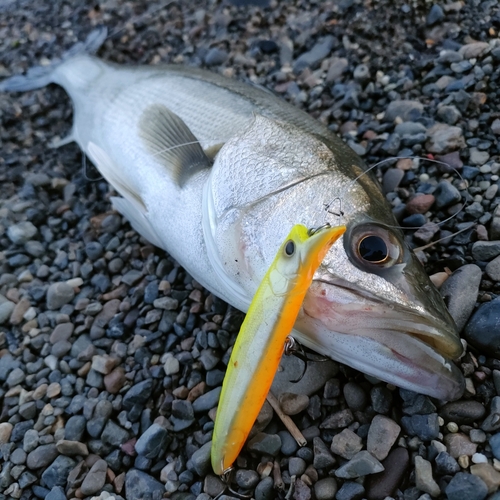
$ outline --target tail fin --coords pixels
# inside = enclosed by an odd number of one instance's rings
[[[45,86],[53,81],[53,73],[55,68],[64,61],[79,54],[95,54],[107,38],[107,27],[98,27],[89,34],[84,42],[79,42],[62,55],[62,59],[47,66],[40,66],[29,69],[25,75],[15,75],[0,82],[0,91],[13,92],[19,92],[37,89]]]

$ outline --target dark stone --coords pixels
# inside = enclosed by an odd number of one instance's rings
[[[460,467],[458,463],[455,458],[454,458],[446,452],[443,451],[438,454],[435,459],[436,466],[436,470],[437,474],[444,475],[453,475],[459,471]]]
[[[408,434],[417,436],[424,441],[429,441],[437,438],[439,434],[439,425],[437,412],[426,415],[414,415],[410,417],[402,417],[401,422]]]
[[[55,486],[65,486],[69,474],[72,469],[76,466],[76,462],[72,459],[63,455],[59,455],[53,462],[50,466],[46,468],[42,475],[42,479],[49,488],[53,488]]]
[[[335,496],[336,500],[361,500],[365,493],[365,488],[360,484],[356,482],[346,481],[342,486]]]
[[[500,356],[500,297],[490,302],[481,304],[465,327],[464,335],[467,341],[480,350],[481,352],[490,356]]]
[[[145,405],[149,399],[151,395],[153,388],[154,383],[152,377],[151,379],[147,379],[131,387],[127,392],[123,398],[122,404],[125,409],[131,409],[135,405]]]
[[[135,469],[131,469],[126,473],[125,486],[126,496],[127,500],[143,500],[146,492],[154,498],[158,498],[161,499],[165,490],[165,486],[160,482],[144,472]]]
[[[439,409],[439,414],[444,420],[456,422],[458,425],[464,424],[471,424],[476,422],[483,418],[486,412],[485,407],[480,402],[472,400],[462,400],[448,403]]]
[[[451,480],[445,490],[446,495],[448,500],[484,500],[488,493],[488,488],[484,481],[477,476],[463,472],[458,472]]]
[[[394,497],[394,493],[400,486],[407,473],[410,462],[409,454],[407,449],[399,447],[392,450],[386,458],[381,462],[385,469],[380,473],[371,475],[366,478],[366,487],[368,500],[382,500],[388,497]]]
[[[443,20],[445,16],[444,12],[442,8],[439,4],[433,4],[427,16],[426,23],[429,27]]]

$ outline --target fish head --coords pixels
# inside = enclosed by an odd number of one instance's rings
[[[388,205],[375,180],[364,172],[362,160],[352,161],[352,152],[346,156],[337,142],[258,115],[246,131],[228,141],[217,155],[209,182],[210,225],[216,251],[226,276],[248,294],[248,302],[234,300],[233,305],[245,310],[291,226],[300,223],[309,228],[321,226],[327,222],[332,225],[345,224],[347,231],[329,250],[315,273],[295,326],[297,339],[318,352],[392,384],[441,399],[450,400],[460,397],[464,388],[464,378],[452,360],[459,357],[463,349],[453,321],[442,299],[412,251],[407,246]]]

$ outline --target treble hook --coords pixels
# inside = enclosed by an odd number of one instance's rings
[[[104,178],[103,177],[102,175],[98,177],[94,178],[90,177],[89,172],[89,170],[87,164],[87,157],[85,153],[82,153],[82,164],[83,174],[86,180],[90,182],[96,182]]]
[[[308,362],[323,362],[328,360],[328,358],[323,356],[315,356],[309,353],[306,353],[302,345],[296,341],[294,337],[288,336],[285,341],[284,354],[288,356],[289,355],[293,355],[299,359],[304,362],[304,367],[301,374],[298,378],[294,380],[290,380],[290,382],[295,383],[299,382],[303,377],[307,369]]]
[[[335,216],[340,217],[344,216],[344,212],[342,209],[342,199],[339,197],[335,197],[330,203],[326,203],[323,205],[325,210],[328,214],[335,215]],[[337,202],[337,200],[339,204],[339,208],[338,212],[331,210],[330,209],[335,202]]]
[[[252,494],[243,494],[232,489],[230,484],[231,482],[231,477],[234,470],[234,467],[231,466],[224,470],[222,474],[219,476],[225,487],[213,500],[217,500],[228,491],[233,495],[238,498],[245,500],[252,498]]]

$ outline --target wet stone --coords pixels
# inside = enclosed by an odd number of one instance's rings
[[[347,404],[351,410],[355,411],[359,411],[364,409],[368,403],[368,399],[366,394],[364,390],[357,384],[353,382],[348,382],[344,387],[343,393]]]
[[[54,486],[47,495],[48,496],[44,496],[45,500],[66,500],[67,498],[64,489],[60,486]]]
[[[37,228],[30,221],[24,221],[17,224],[10,226],[7,230],[7,236],[13,243],[18,245],[22,245],[26,243],[34,237],[38,232]]]
[[[400,117],[404,123],[408,121],[412,122],[417,121],[422,114],[424,108],[422,103],[418,101],[404,100],[395,100],[390,102],[385,112],[384,120],[386,121],[393,122],[396,118]]]
[[[433,497],[439,496],[440,492],[439,486],[434,479],[432,473],[432,468],[431,463],[419,456],[415,456],[415,484],[418,489],[427,493]]]
[[[258,473],[252,470],[239,469],[236,473],[235,478],[236,482],[239,487],[246,489],[252,489],[256,487],[259,481],[259,477]]]
[[[321,479],[314,484],[314,490],[315,496],[317,500],[329,500],[334,498],[337,491],[337,483],[335,479],[329,477],[327,478]]]
[[[458,332],[463,329],[474,308],[476,301],[482,276],[481,269],[474,264],[469,264],[459,268],[447,279],[440,289],[440,293],[445,301],[445,303],[457,326]]]
[[[433,414],[423,415],[413,415],[410,417],[402,417],[401,422],[406,431],[412,436],[415,435],[424,441],[429,441],[438,437],[439,433],[439,428],[438,415],[434,412]]]
[[[497,491],[500,485],[500,472],[494,469],[492,465],[488,463],[478,463],[471,466],[470,469],[470,473],[482,479],[488,488],[488,493],[493,493]]]
[[[108,421],[103,431],[101,436],[101,440],[105,443],[115,447],[119,447],[129,439],[129,433],[124,429],[112,421]]]
[[[86,418],[81,415],[74,415],[69,418],[66,423],[65,428],[65,439],[71,441],[80,441],[82,438],[85,431],[86,425]]]
[[[126,274],[122,276],[121,281],[126,284],[130,286],[134,286],[135,285],[141,280],[143,276],[141,272],[136,270],[131,270],[126,273]]]
[[[432,153],[443,154],[463,148],[465,145],[462,129],[459,127],[449,125],[441,123],[438,123],[428,129],[427,134],[429,138],[426,147],[427,151]]]
[[[500,241],[478,241],[473,244],[472,249],[472,254],[473,258],[477,261],[489,261],[500,255]]]
[[[468,436],[461,433],[457,433],[451,434],[451,433],[444,436],[444,444],[445,444],[449,454],[454,458],[457,459],[462,455],[466,455],[471,457],[477,450],[477,444],[471,442]]]
[[[459,472],[450,481],[445,490],[446,495],[448,500],[483,500],[486,498],[488,491],[486,484],[479,477],[463,472]]]
[[[279,435],[282,443],[281,448],[281,453],[286,456],[292,455],[297,451],[298,445],[295,440],[288,431],[279,431],[278,435]]]
[[[323,429],[330,429],[334,430],[337,429],[341,429],[347,427],[354,421],[354,417],[350,409],[346,409],[335,413],[327,418],[321,423],[320,428]]]
[[[307,408],[309,404],[309,398],[307,395],[290,393],[287,392],[279,395],[279,401],[281,408],[285,414],[290,415],[295,415],[299,413]]]
[[[217,66],[223,64],[227,60],[228,56],[227,50],[220,49],[216,47],[211,47],[213,48],[209,49],[204,58],[205,64],[208,66]]]
[[[191,460],[193,467],[195,471],[199,476],[203,476],[207,474],[211,469],[210,455],[211,451],[211,446],[212,442],[210,441],[202,446],[196,451],[192,454]]]
[[[123,399],[123,405],[125,409],[131,409],[135,405],[144,405],[149,399],[151,395],[153,388],[154,383],[152,379],[147,379],[139,383],[132,386],[125,395]]]
[[[273,489],[274,483],[272,477],[264,477],[259,483],[255,489],[254,496],[255,500],[272,500],[275,498]]]
[[[497,257],[487,264],[485,270],[488,276],[494,281],[500,281],[500,256],[498,257]]]
[[[446,474],[452,475],[459,471],[460,467],[457,461],[450,455],[448,453],[443,451],[438,454],[435,459],[436,469],[436,473],[442,475],[448,475]]]
[[[294,73],[298,74],[308,67],[315,69],[320,62],[328,56],[334,45],[335,41],[334,36],[326,36],[324,39],[315,44],[311,50],[300,55],[295,62],[293,68]]]
[[[355,433],[349,429],[344,429],[340,433],[335,435],[332,440],[331,447],[331,451],[336,454],[348,460],[352,459],[358,452],[362,450],[363,446],[362,439]]]
[[[382,472],[384,469],[383,465],[367,451],[363,450],[358,453],[348,462],[344,464],[335,471],[335,475],[340,478],[349,479],[353,479],[371,474]]]

